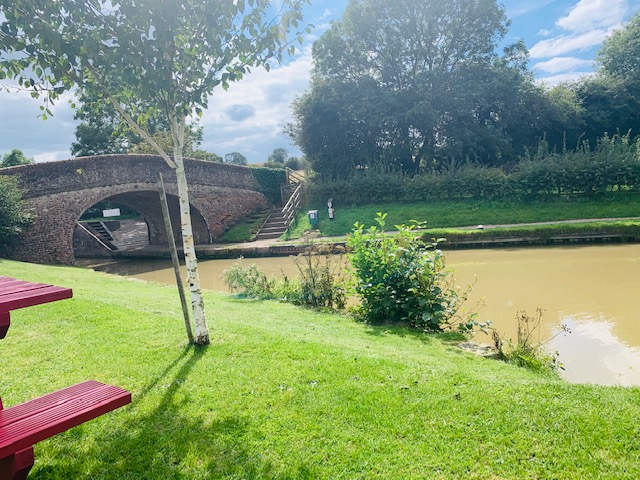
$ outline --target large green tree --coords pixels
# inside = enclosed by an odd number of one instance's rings
[[[282,0],[276,12],[267,0],[0,0],[0,50],[3,54],[0,63],[0,77],[12,77],[22,87],[30,88],[34,95],[44,95],[43,115],[51,115],[48,103],[56,100],[63,91],[77,87],[82,91],[89,89],[99,92],[127,122],[134,131],[153,146],[175,172],[178,186],[183,244],[194,320],[196,344],[208,344],[209,337],[197,266],[190,215],[188,188],[184,169],[183,152],[188,117],[201,114],[215,89],[241,79],[253,66],[269,66],[270,59],[280,60],[290,46],[285,33],[299,25],[303,0]],[[151,105],[165,115],[172,137],[173,155],[168,155],[132,116],[132,106],[140,103]]]
[[[605,133],[614,134],[618,131],[624,134],[630,131],[634,137],[640,134],[640,14],[637,14],[623,27],[615,31],[602,45],[596,56],[599,67],[595,76],[573,86],[585,113],[585,137],[594,147],[597,139]]]
[[[131,129],[120,114],[103,94],[100,90],[85,87],[85,91],[79,92],[74,119],[82,121],[75,129],[76,141],[72,143],[71,154],[75,156],[87,156],[126,153],[143,141],[140,135]],[[159,132],[169,132],[170,129],[166,115],[149,104],[131,102],[127,107],[130,115],[142,129],[152,136]]]
[[[341,20],[335,23],[312,47],[315,66],[311,89],[293,104],[295,123],[288,129],[317,171],[328,173],[374,163],[396,166],[412,174],[422,167],[435,168],[451,159],[470,159],[486,163],[501,163],[505,155],[513,157],[524,141],[542,136],[545,126],[539,120],[539,109],[530,110],[529,103],[545,107],[545,91],[535,86],[526,65],[528,55],[522,43],[508,46],[500,56],[496,52],[507,31],[508,23],[504,10],[495,0],[412,1],[408,0],[351,0]]]
[[[239,152],[231,152],[224,155],[224,163],[236,165],[247,165],[248,163],[246,156]]]

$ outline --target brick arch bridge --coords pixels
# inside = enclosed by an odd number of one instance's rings
[[[35,221],[18,245],[8,251],[8,258],[39,263],[54,263],[73,264],[75,260],[73,244],[74,229],[82,214],[90,207],[103,200],[112,200],[130,207],[139,212],[148,225],[150,244],[167,244],[158,192],[159,188],[158,172],[162,173],[167,192],[174,231],[177,241],[181,239],[175,174],[158,155],[104,155],[0,169],[0,174],[16,176],[24,192],[24,197],[34,214]],[[254,210],[268,206],[268,200],[258,190],[251,168],[196,160],[184,160],[189,188],[195,242],[199,244],[210,242],[243,217]]]

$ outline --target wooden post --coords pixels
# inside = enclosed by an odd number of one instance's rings
[[[188,339],[190,344],[194,344],[194,339],[189,314],[189,310],[184,290],[184,284],[181,277],[180,268],[176,245],[172,227],[162,174],[158,173],[161,186],[160,197],[160,202],[162,207],[163,217],[173,265],[175,275],[180,298],[181,302]]]

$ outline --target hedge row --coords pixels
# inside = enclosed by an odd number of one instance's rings
[[[255,167],[251,169],[253,176],[256,190],[264,194],[268,201],[276,205],[281,203],[281,186],[285,183],[286,175],[284,169],[276,169]]]
[[[398,173],[384,173],[368,171],[355,172],[347,178],[325,182],[319,181],[310,183],[308,191],[309,200],[313,203],[322,202],[331,197],[345,205],[365,205],[375,203],[407,203],[447,199],[455,200],[470,199],[496,199],[521,200],[529,198],[542,198],[555,195],[574,195],[593,196],[603,192],[625,189],[640,189],[640,162],[637,158],[621,157],[602,159],[587,156],[579,157],[557,156],[538,161],[522,161],[510,174],[498,168],[486,168],[467,166],[454,172],[409,176]]]

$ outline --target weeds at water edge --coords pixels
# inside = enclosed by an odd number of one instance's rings
[[[561,324],[561,331],[550,339],[542,341],[541,324],[544,310],[538,307],[534,316],[529,315],[526,311],[518,311],[516,315],[517,325],[517,338],[515,343],[509,338],[502,337],[496,329],[492,329],[492,338],[499,357],[507,362],[536,371],[556,371],[564,368],[558,359],[558,352],[551,353],[546,348],[547,344],[560,333],[571,333],[567,326]]]

